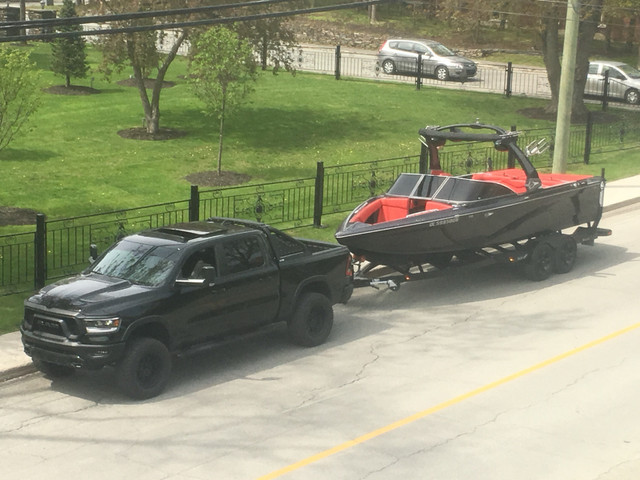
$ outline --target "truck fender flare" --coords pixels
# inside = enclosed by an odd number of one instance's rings
[[[156,315],[135,320],[128,325],[123,335],[123,341],[126,343],[135,337],[144,336],[154,338],[162,342],[171,350],[173,346],[171,340],[172,335],[161,317]]]
[[[312,292],[316,292],[325,295],[329,300],[333,302],[333,300],[331,297],[331,290],[329,285],[325,276],[317,275],[318,276],[313,276],[306,279],[299,284],[295,292],[293,300],[293,306],[297,302],[303,293]]]

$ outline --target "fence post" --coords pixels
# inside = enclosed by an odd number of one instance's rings
[[[589,164],[591,148],[592,134],[593,123],[592,119],[592,115],[589,110],[587,113],[587,120],[585,136],[584,157],[584,164]]]
[[[507,168],[515,168],[515,157],[514,153],[510,150],[508,151]],[[511,132],[515,132],[516,130],[516,126],[512,124],[511,128]]]
[[[417,68],[416,89],[420,90],[422,82],[422,54],[418,54],[417,63]]]
[[[608,106],[608,101],[609,79],[609,70],[607,70],[604,74],[603,92],[603,96],[602,109],[603,111],[607,110]]]
[[[199,207],[200,203],[199,190],[197,185],[191,185],[190,197],[189,202],[189,221],[199,221]]]
[[[324,166],[323,162],[317,162],[317,166],[315,182],[314,197],[314,203],[313,226],[317,228],[321,228],[322,226],[323,201],[324,181]]]
[[[39,212],[36,217],[36,229],[34,241],[34,287],[37,290],[45,286],[46,278],[46,226],[45,215]]]
[[[512,62],[508,62],[506,70],[507,76],[506,74],[506,78],[505,93],[507,98],[510,98],[512,94],[512,83],[513,71]]]
[[[340,80],[341,70],[341,46],[337,44],[335,51],[335,76],[336,80]]]

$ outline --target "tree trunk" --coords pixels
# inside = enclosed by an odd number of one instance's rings
[[[217,164],[217,170],[219,176],[222,172],[221,164],[223,144],[224,119],[225,115],[226,93],[223,88],[222,102],[220,115],[219,136],[219,144]]]
[[[67,74],[65,77],[65,87],[68,88],[71,86],[70,79],[70,75]]]
[[[587,110],[583,98],[588,68],[592,42],[598,25],[603,0],[595,0],[584,14],[579,26],[579,36],[576,57],[576,68],[574,82],[574,89],[572,101],[572,118],[581,119],[586,116]],[[562,49],[559,36],[559,22],[553,18],[558,16],[554,14],[546,14],[544,22],[544,26],[541,33],[543,56],[551,92],[551,101],[544,110],[548,113],[557,113],[558,107]]]
[[[139,93],[144,113],[144,123],[147,133],[154,135],[159,132],[160,110],[159,106],[161,93],[164,80],[167,70],[175,57],[187,34],[183,30],[176,38],[172,47],[161,66],[159,68],[150,99],[147,92],[144,75],[141,67],[134,62],[135,57],[134,52],[134,48],[132,40],[128,40],[129,57],[133,66],[134,76]]]
[[[19,9],[19,19],[22,23],[26,21],[26,0],[20,0]],[[26,29],[21,29],[20,31],[20,35],[26,35]],[[26,45],[27,41],[23,39],[21,43]],[[9,2],[7,2],[7,7],[9,6]]]
[[[543,57],[547,72],[547,77],[549,82],[551,93],[551,102],[545,107],[545,111],[549,113],[557,113],[559,93],[559,87],[561,70],[560,57],[561,52],[558,35],[559,34],[558,21],[551,17],[544,18],[544,27],[541,34]]]
[[[267,67],[268,53],[268,38],[266,34],[262,36],[261,51],[261,67],[263,71],[266,71]]]

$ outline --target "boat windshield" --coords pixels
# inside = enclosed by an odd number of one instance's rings
[[[387,193],[391,195],[427,198],[452,202],[465,202],[486,199],[515,193],[504,185],[492,182],[486,182],[465,178],[436,175],[408,174],[401,174]]]
[[[479,181],[470,179],[450,177],[442,186],[431,198],[443,201],[460,202],[464,202],[487,199],[511,194],[515,193],[507,187],[498,183]]]

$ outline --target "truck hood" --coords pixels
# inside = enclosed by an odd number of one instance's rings
[[[148,287],[133,284],[128,281],[95,274],[80,275],[66,279],[43,288],[27,301],[49,308],[54,308],[68,310],[79,310],[99,303],[101,311],[111,305],[117,305],[121,306],[125,303],[131,301],[140,296],[146,296],[152,289]]]

